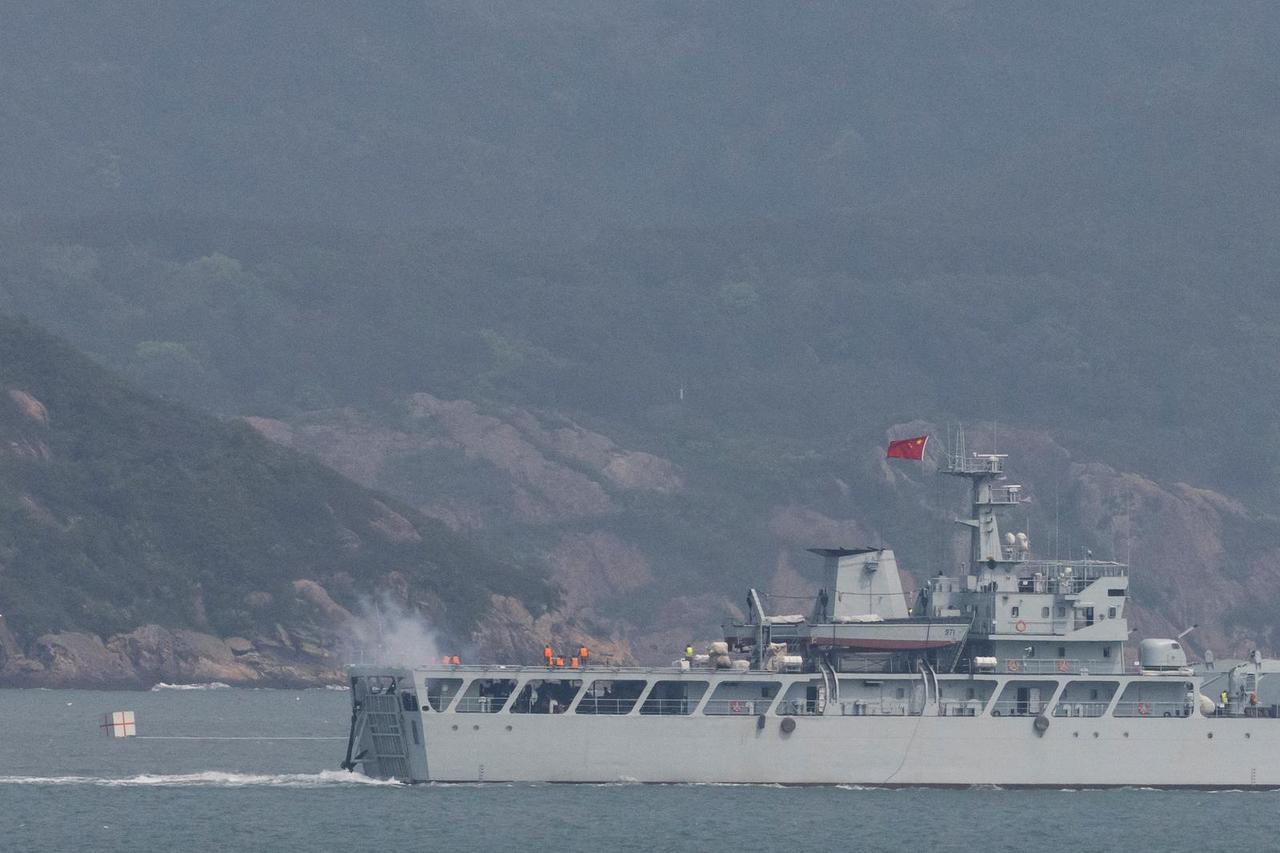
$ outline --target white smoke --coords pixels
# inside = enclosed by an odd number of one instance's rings
[[[363,599],[356,610],[355,617],[350,623],[349,647],[346,651],[347,658],[351,663],[403,665],[414,666],[440,662],[443,653],[436,633],[420,613],[406,610],[403,605],[388,596],[384,596],[377,600]]]

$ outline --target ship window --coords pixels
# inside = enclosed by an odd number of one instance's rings
[[[1117,607],[1108,607],[1108,618],[1114,619],[1117,618]]]
[[[500,711],[515,688],[516,682],[512,679],[489,679],[479,678],[472,681],[459,701],[455,711],[459,713],[496,713]]]
[[[896,698],[905,698],[905,688],[899,686],[896,690]]]
[[[1065,606],[1059,606],[1057,609],[1057,616],[1060,618],[1064,618],[1066,614],[1066,610]]]
[[[1129,682],[1114,709],[1113,715],[1117,717],[1152,718],[1178,718],[1190,716],[1193,706],[1188,698],[1183,684],[1162,679],[1136,680]]]
[[[1090,681],[1071,681],[1064,687],[1052,713],[1057,717],[1101,717],[1120,685],[1116,682]]]
[[[709,686],[707,681],[698,681],[668,680],[657,682],[641,706],[640,713],[644,715],[690,715]]]
[[[633,709],[648,683],[643,680],[601,680],[593,681],[576,707],[576,714],[595,715],[626,715]]]
[[[432,711],[441,712],[446,710],[458,692],[462,684],[462,678],[426,678],[424,684],[424,692],[428,706]]]
[[[1042,712],[1057,686],[1054,682],[1043,682],[1011,680],[1005,686],[991,712],[992,716],[1033,716]]]
[[[944,682],[940,682],[939,713],[944,716],[973,717],[981,714],[986,703],[992,697],[996,682],[982,680],[975,680],[963,685]],[[862,706],[845,702],[843,691],[841,695],[844,714],[886,713],[883,709],[868,708],[864,702]]]
[[[1019,616],[1019,606],[1011,606],[1011,616],[1015,617]]]
[[[1126,590],[1122,588],[1109,588],[1106,594],[1110,597],[1125,597],[1126,593]]]
[[[780,682],[768,682],[764,684],[754,681],[721,681],[716,686],[710,698],[704,705],[703,715],[757,715],[767,713],[773,702],[772,696],[776,695],[780,687]],[[766,691],[770,696],[761,698]]]
[[[820,691],[820,684],[818,680],[811,681],[797,681],[792,683],[784,693],[775,713],[782,716],[811,715],[819,714],[821,710],[819,705]]]
[[[1104,658],[1111,658],[1111,647],[1103,647],[1102,654]]]
[[[582,680],[572,679],[535,679],[526,683],[513,703],[509,713],[528,714],[552,714],[563,713],[570,705],[581,688]]]
[[[1066,658],[1066,647],[1059,646],[1057,650],[1057,658]]]
[[[1050,608],[1047,606],[1041,608],[1041,618],[1048,619],[1050,615]]]

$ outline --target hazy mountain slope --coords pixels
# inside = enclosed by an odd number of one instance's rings
[[[459,226],[505,232],[574,234],[606,224],[637,226],[776,219],[901,207],[920,217],[997,219],[1009,228],[1098,236],[1147,208],[1145,235],[1172,228],[1211,247],[1228,238],[1239,248],[1274,222],[1276,144],[1270,98],[1280,17],[1273,4],[1111,3],[1043,8],[945,1],[898,4],[668,4],[389,2],[372,7],[214,2],[149,3],[132,0],[111,5],[6,3],[0,43],[0,113],[13,130],[0,143],[7,169],[0,194],[14,209],[68,212],[170,209],[412,230]]]
[[[966,484],[937,477],[934,454],[925,463],[885,461],[882,441],[774,461],[773,470],[744,458],[736,468],[718,467],[686,454],[679,464],[620,445],[555,413],[444,400],[422,393],[406,400],[394,426],[350,410],[311,413],[288,422],[253,418],[253,426],[275,440],[311,452],[360,481],[397,493],[427,512],[477,536],[519,542],[541,556],[564,595],[564,613],[618,641],[642,660],[666,661],[691,638],[712,639],[725,619],[740,614],[746,587],[756,586],[774,612],[804,612],[816,588],[819,563],[805,548],[889,544],[898,550],[900,564],[916,582],[940,570],[955,571],[967,560],[967,533],[952,521],[966,508]],[[985,425],[970,430],[970,447],[1011,452],[1011,481],[1025,484],[1026,505],[1002,519],[1006,531],[1027,531],[1040,558],[1096,556],[1130,562],[1134,570],[1132,620],[1142,635],[1169,635],[1195,624],[1191,647],[1239,654],[1280,641],[1280,519],[1212,490],[1152,478],[1075,457],[1046,432]],[[946,434],[941,426],[918,421],[889,427],[892,434]]]
[[[351,483],[309,458],[264,441],[242,424],[224,423],[139,393],[55,339],[24,322],[0,318],[0,608],[4,616],[0,670],[4,676],[35,681],[59,676],[50,635],[78,631],[109,639],[148,625],[248,640],[262,657],[257,667],[238,659],[235,669],[242,681],[296,664],[295,679],[335,665],[334,653],[347,611],[359,611],[361,601],[386,596],[407,610],[422,608],[447,635],[465,639],[487,611],[492,591],[520,597],[534,611],[550,602],[550,590],[539,576],[486,555],[434,521]],[[145,680],[147,667],[121,647],[117,671],[98,675],[104,681],[130,682],[130,663]]]
[[[1150,631],[1206,624],[1205,641],[1237,648],[1268,640],[1277,623],[1271,510],[1280,498],[1280,247],[1278,6],[1122,3],[1024,7],[945,1],[889,5],[387,3],[375,9],[217,3],[7,6],[0,38],[0,157],[0,309],[29,315],[148,390],[217,413],[274,419],[273,433],[440,517],[548,563],[574,610],[621,645],[650,629],[655,656],[716,620],[762,576],[776,592],[804,587],[802,545],[883,535],[917,572],[945,560],[947,547],[918,516],[947,514],[931,482],[880,463],[890,423],[997,420],[1056,462],[1019,459],[1041,497],[1027,520],[1038,543],[1056,515],[1066,542],[1135,558]],[[505,598],[478,630],[492,648],[565,633],[563,619]],[[646,454],[680,481],[669,490],[627,487],[606,472],[613,454]],[[444,406],[424,415],[419,393]]]

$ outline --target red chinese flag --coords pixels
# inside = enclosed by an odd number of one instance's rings
[[[888,446],[887,457],[914,460],[922,460],[928,437],[922,436],[904,439],[891,441]]]

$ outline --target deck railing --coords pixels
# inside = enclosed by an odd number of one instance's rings
[[[1092,702],[1061,702],[1056,705],[1053,712],[1054,717],[1100,717],[1104,715],[1108,706],[1109,702]]]
[[[580,700],[576,708],[576,714],[595,715],[626,715],[635,705],[638,698],[598,698],[587,696]]]
[[[992,706],[991,716],[1034,716],[1042,713],[1049,703],[1041,700],[1032,701],[1013,701],[998,701]]]
[[[1161,718],[1184,717],[1190,716],[1191,708],[1186,701],[1177,700],[1173,701],[1126,701],[1117,703],[1116,708],[1113,715],[1117,717],[1148,717]]]
[[[756,715],[766,713],[774,701],[771,699],[727,699],[723,700],[708,700],[703,713],[707,715]]]
[[[640,708],[640,714],[645,715],[670,716],[681,716],[691,714],[697,704],[697,699],[683,698],[685,699],[647,699]]]
[[[460,699],[455,709],[459,713],[498,713],[507,701],[507,697],[477,697],[471,696]]]

